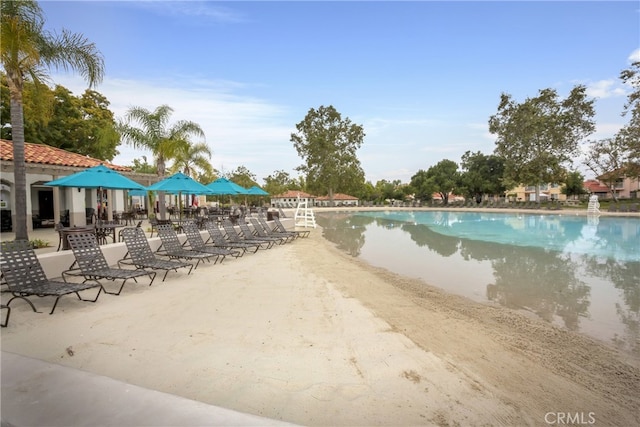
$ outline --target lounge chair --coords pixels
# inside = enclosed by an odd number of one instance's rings
[[[261,244],[256,243],[244,242],[233,242],[226,239],[221,231],[218,226],[217,222],[211,221],[207,221],[205,224],[205,228],[206,228],[210,236],[208,240],[204,243],[212,242],[215,246],[239,250],[241,257],[248,249],[254,249],[253,253],[257,252]]]
[[[117,267],[110,267],[99,245],[95,234],[88,233],[69,235],[67,238],[73,252],[75,259],[74,265],[77,265],[80,272],[76,272],[77,269],[72,268],[62,273],[62,276],[66,283],[66,276],[71,275],[80,275],[84,277],[84,283],[92,281],[98,283],[100,279],[104,279],[113,281],[122,280],[121,286],[117,292],[110,292],[105,289],[105,292],[114,295],[119,295],[129,279],[133,279],[137,284],[137,278],[143,276],[147,276],[151,279],[149,285],[150,287],[155,279],[156,273],[152,271],[133,269],[125,269]]]
[[[63,296],[74,293],[82,301],[96,302],[101,293],[104,289],[100,283],[67,283],[48,279],[30,243],[24,240],[2,242],[1,247],[2,260],[0,267],[9,292],[14,296],[5,304],[8,308],[12,300],[18,298],[27,302],[36,313],[35,305],[26,297],[33,296],[43,297],[48,296],[57,297],[49,314],[53,314],[59,300]],[[83,299],[78,292],[95,288],[99,289],[94,299]]]
[[[254,240],[270,242],[273,244],[281,244],[285,243],[285,239],[281,237],[271,237],[263,235],[260,235],[258,230],[251,230],[243,218],[238,221],[238,226],[241,232],[243,237],[248,238]]]
[[[190,247],[194,251],[206,253],[219,256],[220,257],[220,262],[222,262],[226,256],[232,256],[236,258],[240,256],[241,251],[220,247],[216,247],[212,245],[206,245],[195,222],[191,221],[186,221],[182,227]]]
[[[6,316],[0,325],[2,327],[7,327],[8,325],[11,309],[8,305],[0,305],[0,310],[7,310]]]
[[[258,245],[260,249],[269,249],[276,243],[272,241],[259,240],[244,236],[238,233],[234,226],[229,219],[224,219],[222,223],[224,229],[228,240],[232,242],[242,242],[254,244]]]
[[[187,275],[190,274],[193,268],[193,264],[177,260],[172,260],[160,259],[153,253],[145,234],[141,228],[136,227],[134,228],[125,228],[122,232],[122,237],[127,247],[127,253],[124,258],[118,261],[118,265],[124,264],[128,264],[140,269],[164,270],[165,272],[162,281],[165,281],[167,275],[170,270],[178,271],[178,268],[189,268]]]
[[[198,260],[197,261],[194,267],[195,270],[203,259],[209,262],[212,257],[216,257],[214,263],[218,261],[219,255],[210,254],[187,249],[183,247],[179,240],[175,230],[171,224],[159,224],[157,227],[157,232],[161,239],[162,243],[157,252],[172,259]]]
[[[279,218],[273,216],[273,220],[275,225],[273,231],[283,232],[294,233],[299,237],[300,237],[304,238],[309,236],[310,232],[310,230],[287,230],[281,222]],[[261,219],[264,220],[264,218]]]
[[[273,232],[265,221],[264,225],[258,218],[252,217],[249,218],[254,230],[259,237],[273,237],[280,238],[284,239],[284,243],[290,242],[294,240],[298,237],[295,233],[281,232]]]

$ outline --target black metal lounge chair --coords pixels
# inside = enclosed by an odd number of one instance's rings
[[[7,310],[6,316],[0,325],[2,327],[7,327],[8,325],[11,309],[8,305],[0,305],[0,310]]]
[[[272,242],[272,244],[282,244],[286,241],[280,237],[271,237],[267,236],[259,235],[257,230],[251,230],[243,218],[238,221],[238,225],[242,234],[245,238],[249,238],[255,240],[260,240],[268,242]]]
[[[227,240],[222,232],[219,228],[217,222],[211,221],[205,222],[205,227],[211,237],[204,243],[212,242],[215,246],[220,247],[239,250],[241,257],[248,249],[253,249],[253,253],[257,252],[260,246],[258,243],[242,242],[234,242]]]
[[[309,236],[310,232],[310,230],[287,230],[282,223],[278,217],[273,217],[273,219],[275,226],[273,230],[275,231],[284,232],[288,232],[297,234],[298,237],[305,238]]]
[[[270,234],[275,235],[290,236],[290,240],[294,240],[300,237],[307,237],[309,232],[310,231],[303,231],[287,230],[282,224],[279,220],[279,218],[274,216],[272,219],[274,221],[274,225],[272,228],[267,222],[267,218],[263,215],[258,215],[257,220],[262,227]]]
[[[74,293],[82,301],[96,302],[100,294],[104,289],[100,283],[69,283],[48,279],[29,241],[23,240],[7,241],[1,243],[1,256],[0,268],[9,292],[14,296],[4,305],[8,307],[13,300],[18,298],[27,302],[36,313],[35,305],[26,297],[33,296],[43,297],[48,296],[57,297],[49,314],[53,314],[59,300],[63,296]],[[94,299],[83,299],[78,292],[98,287],[98,292]]]
[[[267,224],[261,224],[263,223],[257,219],[259,218],[250,217],[249,219],[252,225],[254,230],[258,236],[263,237],[274,237],[284,239],[284,243],[290,242],[296,239],[298,235],[287,233],[273,232]]]
[[[220,247],[216,247],[212,245],[207,245],[201,236],[200,231],[197,225],[194,221],[187,221],[182,225],[183,231],[184,231],[189,245],[192,250],[219,256],[220,257],[220,262],[222,262],[226,256],[232,256],[236,258],[241,255],[241,251]]]
[[[127,253],[124,258],[118,261],[118,265],[125,264],[132,265],[139,269],[165,270],[162,281],[165,281],[167,275],[170,270],[178,271],[178,268],[189,268],[187,275],[190,274],[193,268],[193,264],[177,260],[167,260],[156,257],[151,248],[144,232],[140,227],[122,229],[122,237],[127,247]]]
[[[219,255],[210,254],[187,249],[183,247],[179,240],[175,230],[171,224],[159,224],[157,227],[157,232],[161,239],[162,243],[157,252],[172,259],[198,260],[197,261],[194,267],[195,270],[203,259],[209,262],[212,257],[216,257],[214,263],[217,262]]]
[[[224,219],[222,223],[224,229],[228,240],[232,242],[242,242],[254,244],[258,245],[260,249],[270,249],[275,243],[272,241],[258,240],[246,237],[239,234],[229,219]]]
[[[92,281],[99,283],[100,278],[113,281],[122,280],[122,284],[117,292],[108,292],[105,288],[105,292],[114,295],[119,295],[124,287],[125,283],[132,278],[137,284],[137,278],[143,276],[147,276],[151,279],[149,285],[150,287],[153,282],[157,273],[150,271],[135,269],[126,269],[109,266],[99,245],[95,234],[89,233],[82,233],[68,236],[68,241],[74,254],[75,260],[74,265],[77,265],[80,273],[76,273],[76,269],[72,267],[68,270],[62,273],[62,277],[66,281],[66,275],[80,275],[84,277],[84,283]]]

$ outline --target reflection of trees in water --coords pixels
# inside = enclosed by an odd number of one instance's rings
[[[367,225],[375,221],[375,218],[360,216],[344,213],[335,213],[330,215],[316,215],[316,220],[323,230],[323,236],[328,240],[336,244],[338,248],[355,257],[359,255],[365,241],[364,233]]]
[[[487,297],[509,308],[531,310],[547,321],[551,321],[555,315],[562,318],[566,327],[572,330],[578,330],[580,316],[586,316],[588,312],[590,291],[589,287],[577,278],[576,268],[563,253],[460,238],[443,235],[435,232],[425,225],[413,224],[403,224],[401,229],[409,234],[412,240],[421,247],[425,246],[444,257],[451,256],[458,252],[464,260],[491,261],[494,271],[495,283],[487,285]]]
[[[402,230],[408,233],[412,241],[416,243],[420,247],[426,247],[444,257],[448,257],[456,253],[460,242],[460,238],[443,235],[435,232],[425,225],[404,223],[400,226]]]
[[[622,298],[625,302],[624,307],[616,303],[616,311],[621,321],[625,326],[626,333],[624,337],[618,337],[614,338],[614,342],[619,348],[623,348],[637,354],[640,354],[640,262],[620,262],[610,259],[603,259],[598,257],[585,255],[581,257],[586,266],[586,271],[591,275],[595,277],[600,277],[613,283],[614,287],[622,291]]]
[[[566,327],[571,330],[577,330],[579,326],[579,317],[588,315],[590,288],[585,283],[577,278],[575,265],[566,257],[559,253],[537,249],[512,248],[503,258],[495,259],[492,263],[494,270],[495,284],[487,286],[487,293],[490,299],[494,299],[502,305],[512,308],[524,308],[532,311],[545,320],[552,321],[554,316],[562,318]]]
[[[445,258],[458,254],[465,260],[491,261],[495,282],[487,285],[487,298],[509,308],[530,310],[549,322],[556,316],[562,319],[568,329],[575,330],[579,329],[579,318],[587,316],[590,304],[590,287],[577,277],[584,265],[586,274],[611,282],[616,288],[621,290],[624,303],[616,307],[618,315],[626,328],[624,337],[616,338],[616,345],[629,347],[631,351],[640,352],[640,262],[620,262],[595,256],[579,256],[582,262],[571,260],[569,255],[562,252],[468,239],[438,233],[428,226],[366,216],[352,216],[348,214],[327,214],[317,216],[318,223],[324,228],[324,236],[352,255],[357,256],[365,242],[366,226],[374,222],[382,227],[399,228],[408,234],[413,242],[419,247],[425,248]],[[638,222],[601,220],[587,224],[582,217],[566,221],[546,221],[534,216],[521,216],[504,223],[509,229],[539,236],[542,232],[549,240],[560,237],[579,245],[580,240],[597,238],[599,247],[627,249],[640,239],[640,227]],[[477,227],[478,224],[465,225],[454,213],[443,212],[436,220],[437,225],[451,230],[460,227]],[[608,227],[607,231],[613,231],[615,237],[610,239],[600,237],[604,227]]]

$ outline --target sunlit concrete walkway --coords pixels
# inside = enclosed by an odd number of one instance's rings
[[[1,382],[2,427],[19,426],[174,426],[247,426],[288,425],[282,422],[242,413],[173,395],[136,386],[102,376],[2,351],[1,360],[2,367]]]

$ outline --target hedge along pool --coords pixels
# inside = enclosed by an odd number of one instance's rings
[[[389,211],[362,212],[316,212],[317,223],[323,227],[323,236],[346,252],[371,264],[408,277],[421,279],[429,284],[480,302],[495,302],[512,309],[525,310],[555,325],[605,341],[624,351],[640,355],[640,218],[561,214],[548,214],[439,211]]]

